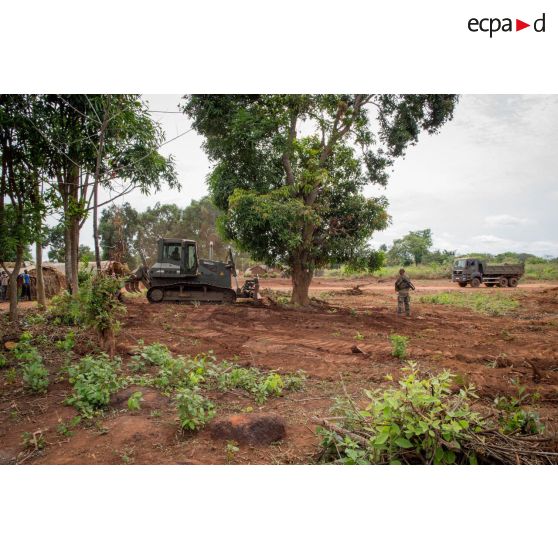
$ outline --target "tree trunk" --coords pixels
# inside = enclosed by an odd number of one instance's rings
[[[297,256],[291,270],[292,276],[292,284],[293,288],[292,292],[291,303],[296,305],[303,306],[309,304],[309,289],[313,276],[313,271],[306,263],[306,257]]]
[[[65,222],[64,235],[64,256],[65,272],[67,284],[67,288],[70,294],[72,294],[72,284],[73,286],[72,277],[71,254],[72,252],[72,237],[70,231],[70,226],[67,218]]]
[[[95,258],[97,273],[101,273],[101,260],[99,244],[98,223],[98,183],[94,183],[94,192],[93,225],[93,233],[95,253]]]
[[[44,279],[42,266],[43,262],[42,231],[42,216],[40,217],[39,235],[36,239],[36,285],[37,301],[39,310],[42,311],[46,309],[46,303]],[[37,180],[35,188],[35,195],[37,204],[40,197],[40,188]]]
[[[79,217],[72,215],[70,218],[70,230],[71,242],[70,255],[71,277],[71,282],[72,296],[77,297],[79,293],[79,284],[78,280],[79,262],[78,252],[79,246]]]
[[[14,268],[11,274],[8,289],[10,306],[9,304],[9,322],[16,322],[18,318],[18,303],[17,280],[19,273],[20,273],[24,249],[22,245],[18,245],[16,249],[16,260],[14,264]]]
[[[42,311],[46,309],[46,301],[44,279],[42,266],[43,262],[43,258],[42,254],[43,248],[40,239],[36,243],[36,283],[37,301],[39,310]]]
[[[97,272],[101,273],[101,259],[99,246],[98,223],[98,190],[100,178],[101,164],[103,156],[105,134],[109,121],[109,108],[107,107],[104,113],[103,120],[100,132],[99,143],[96,164],[93,191],[94,196],[93,219],[93,232],[95,252],[95,257]],[[110,95],[108,95],[107,100],[110,107]]]

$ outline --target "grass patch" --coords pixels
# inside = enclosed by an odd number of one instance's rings
[[[420,303],[448,305],[465,308],[472,310],[479,313],[490,315],[503,315],[511,312],[519,307],[519,301],[508,295],[496,292],[487,293],[477,292],[472,293],[454,292],[447,292],[430,295],[424,295],[418,298]]]

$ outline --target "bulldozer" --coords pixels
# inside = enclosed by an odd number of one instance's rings
[[[140,282],[147,288],[147,298],[150,303],[172,302],[211,303],[233,303],[238,299],[258,299],[259,286],[258,277],[248,280],[239,288],[232,251],[229,247],[226,262],[198,258],[197,242],[191,240],[172,238],[159,238],[157,248],[157,261],[149,268],[144,252],[140,252],[143,263],[125,280],[125,289],[130,292],[140,292]],[[232,284],[234,278],[235,289]]]

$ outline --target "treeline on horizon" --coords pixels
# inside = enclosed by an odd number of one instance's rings
[[[200,257],[209,257],[210,243],[213,243],[213,258],[225,259],[229,244],[223,242],[219,227],[221,213],[207,195],[182,208],[175,204],[157,204],[142,211],[135,210],[129,203],[109,206],[102,211],[99,223],[100,244],[103,260],[117,260],[127,263],[131,269],[141,262],[140,251],[144,252],[150,262],[155,262],[157,239],[162,237],[188,238],[197,242]],[[558,263],[558,257],[541,257],[530,253],[509,251],[498,254],[483,253],[479,252],[460,254],[456,251],[432,249],[432,236],[431,229],[410,232],[400,239],[396,239],[390,247],[381,245],[378,252],[383,255],[383,267],[419,265],[449,267],[457,257],[476,258],[495,263],[514,263],[537,264]],[[53,244],[48,253],[50,261],[63,261],[63,226],[51,228],[50,240]],[[236,256],[245,264],[238,266],[243,269],[254,262],[249,254],[236,252]],[[92,251],[86,246],[80,246],[82,260],[92,260]],[[338,269],[342,266],[329,266],[325,269]]]

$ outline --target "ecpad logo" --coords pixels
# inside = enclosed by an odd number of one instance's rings
[[[472,32],[488,32],[491,39],[493,34],[500,31],[503,32],[512,32],[513,30],[512,18],[484,18],[480,19],[476,18],[471,18],[468,22],[468,29]],[[535,20],[532,27],[535,32],[545,32],[545,13],[543,13],[541,17]],[[531,24],[525,22],[519,19],[515,19],[515,32],[531,27]]]

